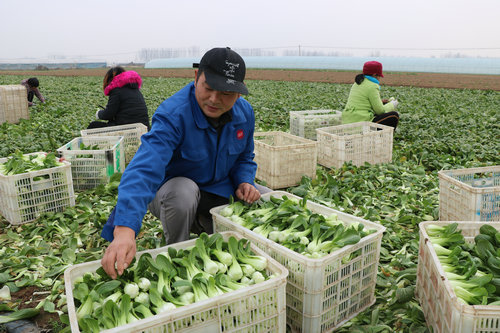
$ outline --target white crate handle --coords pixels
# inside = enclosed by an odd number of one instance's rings
[[[41,182],[46,181],[51,179],[51,174],[49,173],[45,174],[41,174],[33,177],[33,183]],[[37,179],[40,178],[42,179]]]
[[[456,195],[460,195],[462,194],[461,191],[458,191],[456,186],[455,185],[451,185],[448,189]]]

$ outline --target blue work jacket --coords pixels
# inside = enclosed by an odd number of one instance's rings
[[[189,178],[195,182],[201,190],[229,198],[242,182],[253,184],[257,167],[254,161],[254,143],[253,139],[255,120],[253,109],[247,101],[242,98],[238,99],[231,110],[232,120],[224,126],[219,138],[216,130],[210,124],[196,101],[194,81],[163,102],[157,109],[152,119],[152,129],[141,137],[141,145],[123,175],[118,190],[118,199],[116,207],[100,235],[106,239],[112,241],[114,226],[128,226],[138,233],[148,205],[153,199],[158,189],[169,179],[180,176]]]

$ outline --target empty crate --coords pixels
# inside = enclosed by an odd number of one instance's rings
[[[341,111],[333,110],[305,110],[303,111],[290,111],[290,133],[302,137],[313,140],[316,140],[316,128],[335,126],[341,124]]]
[[[0,85],[0,124],[5,122],[12,123],[18,123],[20,119],[29,119],[28,103],[27,98],[27,91],[25,87],[21,85]]]
[[[351,162],[353,165],[360,166],[366,162],[372,164],[392,162],[393,134],[394,128],[371,122],[357,122],[348,124],[316,129],[317,133],[318,149],[318,163],[324,166],[339,168],[346,162]]]
[[[271,132],[259,132],[254,134],[255,152],[255,161],[258,166],[256,178],[266,182],[267,186],[274,189],[284,188],[296,185],[300,183],[302,176],[307,176],[315,179],[317,162],[317,142],[283,132],[273,131]]]
[[[140,139],[142,135],[147,132],[147,126],[141,123],[113,126],[100,128],[81,130],[81,136],[124,136],[125,162],[127,165],[132,159],[135,154],[141,143]]]
[[[439,193],[439,200],[440,220],[447,221],[500,221],[500,165],[498,166],[451,170],[443,170],[438,172],[440,192]]]

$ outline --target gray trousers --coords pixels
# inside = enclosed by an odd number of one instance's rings
[[[163,184],[157,192],[155,197],[148,207],[151,213],[161,221],[167,245],[183,241],[188,240],[191,232],[199,233],[203,231],[209,233],[213,233],[213,223],[209,213],[209,209],[221,205],[227,204],[230,200],[212,194],[200,191],[199,187],[195,182],[188,178],[182,177],[175,177]],[[257,188],[262,194],[271,191],[269,188],[256,184]]]

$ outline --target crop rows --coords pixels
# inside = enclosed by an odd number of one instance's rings
[[[439,219],[437,171],[444,169],[467,168],[500,164],[500,92],[476,90],[452,90],[432,88],[390,87],[382,86],[382,97],[394,96],[399,100],[400,124],[394,135],[393,162],[389,164],[356,166],[346,164],[340,169],[329,169],[318,166],[316,180],[304,178],[301,184],[288,190],[295,194],[348,213],[382,224],[387,228],[382,241],[381,258],[376,290],[377,302],[370,308],[346,324],[338,332],[426,332],[427,328],[419,305],[414,296],[418,250],[418,222]],[[81,193],[77,198],[77,206],[63,213],[48,214],[35,223],[14,227],[0,219],[0,285],[7,283],[16,291],[34,285],[48,294],[42,305],[45,311],[59,313],[63,327],[66,322],[61,274],[67,265],[100,258],[105,242],[99,236],[101,228],[116,200],[116,184],[107,187]],[[93,118],[98,105],[106,105],[106,98],[102,92],[102,77],[58,77],[44,76],[41,80],[41,92],[49,99],[44,105],[38,103],[30,109],[31,118],[15,125],[5,123],[0,126],[0,158],[18,150],[25,152],[53,151],[77,136]],[[289,111],[319,109],[343,109],[351,85],[318,83],[259,81],[248,81],[249,94],[247,98],[255,110],[257,131],[277,130],[288,131]],[[159,104],[191,80],[185,79],[144,78],[143,93],[151,116]],[[153,248],[162,244],[161,225],[148,214],[139,238],[139,249]],[[0,84],[17,84],[23,78],[19,76],[0,76]]]

